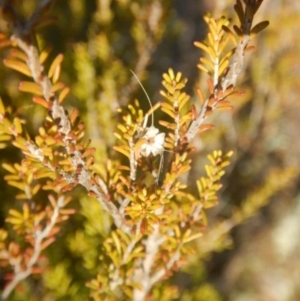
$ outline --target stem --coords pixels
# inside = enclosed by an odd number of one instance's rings
[[[79,183],[87,189],[87,191],[91,191],[95,193],[97,199],[103,208],[113,217],[115,225],[120,228],[125,232],[130,231],[129,227],[125,225],[125,220],[123,214],[122,216],[113,202],[107,201],[105,191],[109,191],[106,185],[103,181],[100,188],[99,185],[91,184],[91,175],[82,157],[82,153],[79,151],[71,152],[70,146],[76,144],[76,140],[68,135],[71,133],[71,124],[69,118],[64,109],[60,104],[56,96],[52,91],[52,84],[50,80],[46,75],[44,71],[44,67],[39,60],[39,52],[36,46],[31,43],[32,38],[31,38],[29,25],[34,23],[31,18],[36,18],[36,11],[29,19],[23,27],[18,26],[18,22],[14,29],[14,33],[11,39],[16,42],[20,49],[21,49],[27,54],[27,64],[31,72],[34,81],[39,84],[42,90],[45,100],[52,103],[51,112],[52,118],[60,120],[58,132],[62,135],[62,140],[64,143],[66,151],[72,158],[72,164],[75,170],[76,170],[78,166],[82,166],[81,172],[77,176]],[[43,157],[33,143],[27,142],[30,147],[30,151],[43,165]],[[66,173],[59,173],[68,183],[76,183],[75,177]],[[46,6],[51,2],[46,0],[40,4],[39,9],[43,9],[45,4]]]
[[[39,257],[42,250],[41,245],[44,239],[48,237],[51,231],[56,223],[59,216],[59,211],[64,205],[64,198],[62,195],[58,200],[51,217],[50,222],[44,229],[43,231],[35,231],[35,240],[33,249],[33,253],[27,265],[25,270],[22,270],[20,263],[20,259],[15,262],[10,262],[15,266],[14,271],[14,276],[11,282],[6,286],[1,295],[1,299],[0,300],[4,300],[9,297],[9,296],[17,285],[31,274],[33,266],[37,263]]]

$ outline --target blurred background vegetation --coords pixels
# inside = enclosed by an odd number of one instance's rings
[[[270,26],[251,42],[257,48],[246,57],[246,66],[239,85],[246,92],[244,97],[233,100],[234,109],[230,112],[219,112],[213,116],[212,121],[216,128],[197,137],[194,142],[197,151],[193,154],[194,165],[186,182],[193,184],[203,171],[206,154],[213,149],[234,150],[235,155],[223,184],[219,205],[209,212],[207,234],[195,243],[196,253],[188,261],[186,266],[169,281],[167,290],[161,284],[155,288],[154,295],[159,296],[164,289],[164,298],[156,300],[213,301],[226,300],[235,301],[252,300],[285,301],[300,300],[300,209],[299,178],[300,144],[299,140],[300,92],[300,2],[289,0],[265,0],[255,21],[270,20]],[[112,149],[116,139],[112,134],[118,121],[117,108],[126,104],[135,98],[144,99],[141,89],[130,73],[130,69],[134,70],[145,86],[153,102],[160,101],[161,74],[171,67],[189,79],[187,92],[191,94],[194,104],[199,103],[194,93],[197,86],[206,87],[206,74],[199,74],[196,66],[201,53],[192,43],[205,38],[206,30],[202,16],[209,11],[214,17],[222,16],[233,17],[233,0],[70,0],[56,2],[51,11],[57,20],[50,26],[39,30],[38,40],[40,47],[52,46],[53,59],[59,52],[64,54],[62,78],[72,91],[66,102],[67,109],[77,107],[87,126],[87,134],[97,148],[96,161],[101,162],[116,155]],[[86,300],[90,291],[82,284],[98,273],[101,244],[110,229],[110,221],[101,210],[97,202],[85,196],[83,190],[77,188],[71,193],[79,213],[67,222],[59,238],[47,251],[51,267],[40,277],[33,276],[10,300],[29,300],[29,291],[31,300]],[[27,119],[30,133],[36,133],[46,114],[42,108],[32,104],[31,97],[18,92],[17,85],[22,76],[0,65],[0,93],[5,103],[13,107],[22,116]],[[20,205],[14,199],[15,189],[7,186],[3,179],[5,173],[1,168],[0,185],[0,226],[4,227],[4,221],[8,208]],[[0,163],[21,161],[21,156],[12,146],[0,151]],[[18,9],[26,16],[34,10],[37,1],[19,1]],[[0,18],[0,29],[6,31],[6,24]],[[176,294],[171,290],[170,285],[179,288]],[[5,55],[5,49],[1,54],[2,60]]]

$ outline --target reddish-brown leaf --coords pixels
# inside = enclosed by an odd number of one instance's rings
[[[40,97],[34,97],[33,100],[33,102],[37,103],[41,105],[47,109],[49,109],[47,110],[51,109],[52,105],[52,103],[48,102],[44,99]]]

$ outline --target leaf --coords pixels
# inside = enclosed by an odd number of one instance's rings
[[[208,130],[216,128],[215,127],[215,126],[211,124],[205,124],[201,125],[199,129],[199,133],[201,133]]]
[[[120,124],[117,125],[117,128],[123,133],[127,133],[128,131],[128,127],[127,127],[124,125],[120,123]]]
[[[199,233],[196,233],[187,237],[183,239],[183,243],[187,243],[200,237],[204,235],[203,234],[202,232],[197,232]]]
[[[0,140],[1,142],[6,141],[7,141],[11,140],[12,136],[7,134],[3,134],[1,135],[0,136]]]
[[[179,105],[179,109],[181,112],[181,110],[184,106],[190,99],[190,95],[188,95],[185,93],[181,93],[178,98],[179,103],[180,101]]]
[[[205,64],[212,70],[214,70],[214,64],[209,60],[204,57],[202,57],[201,56],[200,61]]]
[[[113,149],[121,153],[127,157],[130,158],[130,153],[128,148],[126,148],[119,146],[114,146]]]
[[[31,191],[32,195],[36,195],[40,189],[41,187],[41,185],[40,184],[36,184],[32,189]]]
[[[67,185],[62,188],[62,192],[67,192],[72,190],[77,184],[75,183],[71,183]]]
[[[203,105],[205,101],[204,100],[203,94],[200,88],[197,88],[197,91],[196,89],[198,97],[200,101],[200,104]]]
[[[245,53],[248,52],[254,51],[255,50],[255,46],[251,45],[248,45],[244,50]]]
[[[50,194],[49,196],[48,194],[48,198],[50,202],[54,209],[57,205],[57,202],[54,196]]]
[[[181,76],[182,78],[182,73],[181,72],[177,72],[175,79],[176,82],[180,82]]]
[[[0,98],[0,114],[4,115],[5,113],[5,109],[1,96]]]
[[[26,62],[27,58],[27,55],[22,51],[18,49],[11,49],[9,53],[9,56],[13,57],[24,62]]]
[[[130,168],[128,166],[120,165],[119,167],[118,165],[118,170],[130,171]]]
[[[209,28],[209,29],[212,35],[212,36],[216,37],[218,35],[217,30],[216,21],[212,18],[211,17],[208,24]]]
[[[175,118],[174,110],[172,107],[172,111],[171,111],[167,108],[166,107],[162,107],[162,111],[169,115],[171,118]]]
[[[34,97],[33,99],[33,103],[34,102],[41,105],[42,106],[49,110],[50,108],[51,110],[52,104],[53,103],[48,102],[44,99],[40,97]]]
[[[168,71],[169,75],[171,80],[173,81],[175,77],[174,72],[175,71],[171,68],[169,68]]]
[[[225,61],[229,61],[228,60],[235,52],[235,48],[229,51],[224,55],[220,61],[219,65],[222,65]]]
[[[57,144],[57,140],[53,137],[49,136],[44,139],[44,140],[46,144],[46,145],[50,146],[56,144]]]
[[[233,106],[224,106],[220,105],[222,106],[217,106],[217,108],[215,109],[225,111],[229,111],[233,109]]]
[[[59,64],[55,69],[52,79],[52,82],[55,83],[57,82],[60,76],[61,70],[61,65]]]
[[[209,46],[202,42],[194,42],[194,45],[199,48],[203,50],[207,53],[210,54],[211,50],[210,50]]]
[[[64,57],[63,54],[59,54],[59,56],[58,54],[52,63],[49,69],[48,76],[51,79],[55,72],[56,68],[60,65],[63,60]]]
[[[22,127],[21,120],[17,117],[15,117],[13,121],[14,126],[15,128],[15,132],[16,130],[17,134],[21,134],[22,132]]]
[[[166,102],[162,102],[161,105],[162,110],[164,108],[167,110],[172,112],[174,109],[174,108],[171,104]]]
[[[2,167],[8,171],[13,174],[17,174],[17,170],[11,165],[6,163],[4,163],[3,162]]]
[[[144,234],[145,234],[145,233],[148,229],[148,220],[145,218],[144,217],[141,221],[140,228],[141,233]]]
[[[269,25],[269,21],[263,21],[259,23],[252,28],[250,32],[250,39],[251,39],[258,33],[264,29]]]
[[[73,109],[73,110],[71,114],[70,120],[72,125],[74,125],[75,121],[79,114],[79,113],[78,109]]]
[[[169,129],[171,129],[175,130],[176,128],[176,124],[168,122],[161,120],[159,120],[159,124]]]
[[[70,91],[70,88],[69,87],[65,87],[60,93],[58,99],[59,103],[62,103],[64,99]]]
[[[40,85],[36,83],[32,82],[21,82],[19,85],[19,90],[23,92],[26,92],[41,96],[43,95]]]
[[[243,32],[241,30],[238,26],[234,25],[233,28],[236,33],[239,37],[242,37],[243,36]]]
[[[226,59],[219,67],[218,73],[218,77],[219,77],[223,74],[224,70],[228,67],[229,63],[228,59],[227,61]]]
[[[218,201],[217,200],[213,200],[211,199],[207,201],[204,203],[204,208],[206,209],[211,208],[217,205],[218,203]]]
[[[87,150],[82,154],[82,158],[84,158],[92,154],[96,151],[96,148],[91,148]]]
[[[23,217],[22,213],[21,213],[18,211],[14,209],[10,209],[9,212],[9,214],[13,216],[22,219],[20,218],[24,218]]]
[[[207,79],[207,82],[209,90],[209,91],[212,95],[214,91],[214,86],[212,81],[209,77],[209,79]]]
[[[18,139],[12,142],[12,144],[18,148],[19,148],[24,151],[28,151],[26,144],[26,140],[22,137],[20,136],[16,138]]]
[[[228,35],[233,43],[234,43],[235,46],[237,46],[237,41],[235,36],[231,29],[224,25],[223,24],[222,28]]]
[[[116,247],[118,254],[121,254],[122,252],[121,243],[119,238],[117,234],[115,233],[117,232],[112,232],[111,235],[112,238]]]
[[[227,158],[229,158],[235,153],[233,151],[229,151],[226,155]]]
[[[23,191],[24,191],[26,186],[25,183],[14,181],[8,181],[7,184],[19,189]]]
[[[240,0],[239,0],[236,2],[238,3],[234,5],[234,9],[239,19],[241,25],[242,23],[243,25],[244,19],[244,13],[242,3],[241,4]]]
[[[56,238],[55,237],[51,237],[43,241],[41,245],[40,244],[40,249],[43,250],[47,248],[48,246],[54,242]]]
[[[41,170],[37,172],[35,172],[34,177],[35,179],[50,178],[54,180],[56,176],[55,172],[49,171],[51,170],[44,169],[42,170]]]
[[[30,77],[32,77],[31,71],[30,70],[28,66],[24,63],[18,60],[10,59],[4,59],[3,62],[6,67],[10,68],[19,72]]]
[[[52,46],[46,46],[46,48],[44,48],[40,55],[39,60],[42,65],[48,57],[53,48]]]
[[[14,225],[19,225],[23,224],[22,216],[19,218],[9,217],[5,219],[5,221]]]
[[[197,67],[204,72],[209,74],[210,76],[211,74],[211,72],[206,68],[202,65],[200,64],[198,64]]]
[[[11,46],[12,42],[12,41],[5,39],[7,40],[1,40],[0,43],[0,49],[10,46]]]
[[[54,93],[58,91],[59,90],[63,89],[65,86],[65,84],[61,82],[58,82],[56,83],[52,86],[51,91]]]

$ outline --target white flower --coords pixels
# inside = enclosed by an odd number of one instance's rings
[[[147,157],[151,154],[155,156],[162,153],[164,150],[165,133],[159,133],[159,130],[153,126],[146,128],[146,133],[141,138],[144,142],[140,147],[139,151],[142,156]]]

